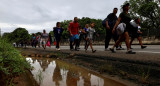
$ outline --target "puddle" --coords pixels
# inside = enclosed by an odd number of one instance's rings
[[[68,63],[62,61],[56,60],[49,58],[43,58],[35,57],[29,58],[29,57],[25,59],[28,61],[29,61],[34,68],[32,71],[31,71],[34,76],[34,77],[39,84],[40,82],[40,86],[125,86],[125,85],[110,79],[105,78],[102,76],[93,72],[91,72],[87,70]]]

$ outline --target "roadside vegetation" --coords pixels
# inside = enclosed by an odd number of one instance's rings
[[[10,43],[8,43],[6,39],[2,39],[0,36],[0,75],[1,79],[0,80],[1,86],[10,86],[10,85],[12,86],[13,84],[13,79],[18,76],[25,72],[25,71],[30,69],[31,67],[29,63],[24,59],[20,52],[13,47]]]

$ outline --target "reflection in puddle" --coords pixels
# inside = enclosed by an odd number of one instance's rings
[[[91,72],[85,69],[78,67],[74,65],[69,64],[62,61],[50,59],[51,58],[39,58],[34,57],[32,58],[26,58],[27,62],[28,60],[34,68],[35,69],[31,71],[38,83],[37,76],[43,78],[42,83],[39,85],[44,86],[126,86],[120,83],[103,77],[97,74]],[[39,74],[39,71],[41,71],[41,74]]]

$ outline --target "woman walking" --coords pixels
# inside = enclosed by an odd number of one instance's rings
[[[46,45],[48,40],[48,33],[47,35],[46,30],[43,30],[42,37],[42,46],[45,50],[46,49]]]
[[[143,46],[142,39],[142,35],[141,37],[142,33],[141,31],[140,28],[141,30],[140,23],[140,18],[136,18],[133,23],[132,21],[131,24],[132,25],[134,30],[132,31],[131,36],[130,47],[132,50],[131,46],[134,39],[137,38],[139,42],[140,46],[141,44],[141,49],[143,49],[147,47],[148,46]]]
[[[59,52],[60,50],[60,42],[63,30],[63,29],[60,24],[60,22],[57,22],[56,26],[57,27],[53,29],[54,35],[55,35],[56,43],[56,47]]]
[[[130,54],[134,54],[137,52],[133,52],[130,48],[129,37],[129,33],[128,32],[131,28],[130,29],[131,25],[130,24],[131,18],[128,12],[129,10],[129,3],[128,3],[124,5],[123,6],[123,11],[119,16],[118,20],[117,20],[115,25],[112,31],[113,35],[115,31],[115,30],[119,23],[123,23],[126,24],[126,27],[123,33],[121,34],[120,35],[119,39],[118,40],[111,49],[110,47],[110,50],[114,53],[115,53],[114,49],[118,44],[119,46],[119,42],[120,44],[124,39],[127,47],[127,52],[125,53]]]

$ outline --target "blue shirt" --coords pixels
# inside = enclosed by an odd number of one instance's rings
[[[87,28],[83,28],[85,29],[85,32],[87,32]]]

